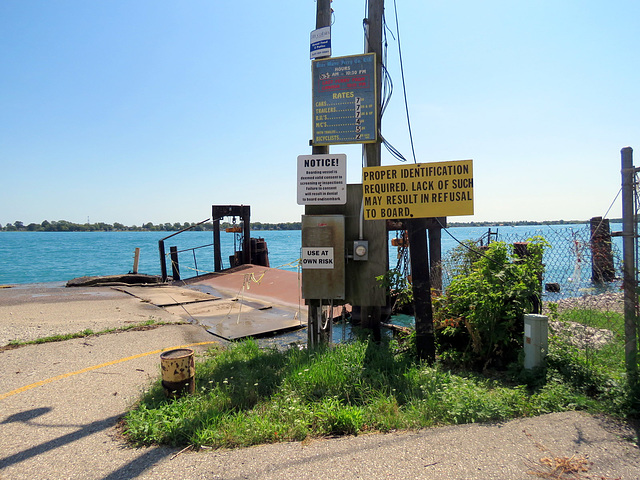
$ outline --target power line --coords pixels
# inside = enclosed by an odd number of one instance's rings
[[[399,23],[397,11],[397,7],[396,0],[394,0],[394,9],[396,24],[397,39],[401,74],[403,90],[405,109],[410,140],[411,147],[414,163],[417,163],[411,126],[408,104],[407,96],[406,91],[406,85],[404,73],[402,52],[400,38]]]

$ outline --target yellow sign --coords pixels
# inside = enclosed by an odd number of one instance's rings
[[[425,218],[446,216],[473,215],[473,160],[468,160],[373,167],[363,167],[364,218],[368,220],[414,218]]]

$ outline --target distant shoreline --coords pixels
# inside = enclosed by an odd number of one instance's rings
[[[478,222],[447,222],[449,227],[472,227],[495,226],[524,226],[547,225],[560,225],[583,224],[589,224],[590,220],[553,220],[551,221],[515,221],[493,222],[486,221]],[[617,218],[615,219],[608,219],[610,223],[622,223],[622,218]]]
[[[139,226],[127,226],[117,222],[113,224],[100,223],[88,224],[78,224],[62,220],[52,222],[44,221],[39,224],[32,223],[27,225],[17,221],[12,224],[0,225],[0,231],[5,232],[25,231],[32,232],[99,232],[162,231],[173,232],[183,229],[190,229],[194,231],[213,231],[213,223],[209,222],[198,224],[186,223],[167,223],[155,225],[150,222]],[[463,227],[491,227],[550,225],[588,224],[590,220],[552,220],[550,221],[501,221],[493,222],[487,221],[457,222],[449,221],[446,226],[450,228]],[[264,223],[258,222],[251,222],[251,231],[278,231],[301,230],[301,222]],[[222,230],[232,227],[231,223],[225,222],[220,225]],[[623,219],[609,219],[609,223],[621,223]]]

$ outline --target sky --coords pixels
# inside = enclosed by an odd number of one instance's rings
[[[0,133],[0,224],[65,220],[77,223],[118,222],[128,225],[201,221],[210,217],[212,204],[249,204],[254,222],[298,222],[305,208],[297,204],[296,156],[311,153],[312,123],[310,33],[315,27],[316,5],[314,0],[276,2],[204,0],[3,0],[0,4]],[[394,91],[381,123],[382,135],[412,163],[409,124],[417,163],[474,159],[474,215],[451,217],[449,221],[586,220],[594,216],[620,217],[620,150],[627,146],[640,148],[640,51],[638,31],[640,4],[637,0],[560,0],[512,1],[491,0],[386,0],[387,64]],[[332,34],[333,57],[363,53],[363,28],[366,0],[334,0]],[[347,154],[349,184],[362,182],[361,145],[334,145],[330,152]],[[383,149],[382,166],[400,163]],[[400,67],[401,51],[405,79],[404,88]],[[411,123],[406,120],[404,89]]]

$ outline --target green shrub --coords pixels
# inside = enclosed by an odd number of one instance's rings
[[[549,244],[542,237],[535,237],[527,242],[527,255],[523,257],[516,256],[513,247],[503,242],[493,242],[480,255],[477,250],[468,250],[464,245],[459,248],[467,257],[443,295],[434,299],[435,315],[435,327],[439,354],[444,358],[473,368],[504,367],[516,360],[522,347],[524,314],[532,311],[534,302],[540,299],[540,283],[543,271],[542,256]]]

